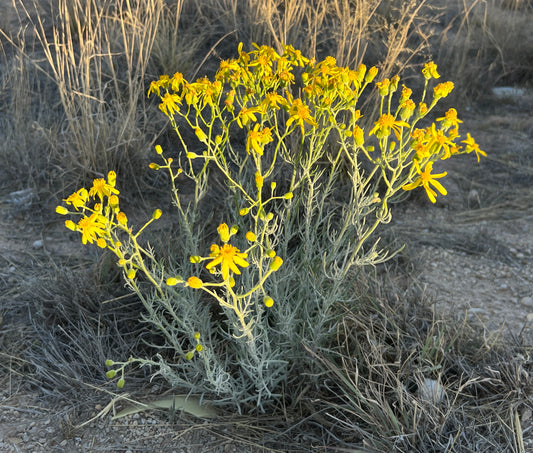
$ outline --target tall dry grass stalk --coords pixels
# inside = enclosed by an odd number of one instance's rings
[[[426,0],[411,0],[407,2],[395,0],[387,2],[380,0],[321,0],[304,2],[297,0],[260,0],[206,0],[199,3],[202,15],[217,17],[224,30],[237,29],[237,39],[249,45],[253,42],[270,45],[281,51],[282,44],[291,44],[306,54],[317,57],[324,57],[326,53],[335,57],[340,65],[355,67],[364,60],[370,58],[369,64],[381,63],[384,77],[390,76],[391,72],[400,70],[407,65],[415,53],[419,53],[428,44],[423,25],[428,21],[423,14],[428,6]]]
[[[140,126],[144,118],[143,107],[145,76],[163,7],[163,0],[148,0],[141,2],[120,1],[111,3],[98,0],[58,0],[56,9],[52,9],[52,25],[50,30],[40,15],[34,25],[37,39],[42,48],[48,67],[44,69],[57,85],[57,89],[64,116],[61,133],[54,145],[63,165],[84,174],[104,174],[110,168],[127,169],[146,145]]]
[[[462,82],[455,93],[455,98],[471,99],[490,90],[494,86],[500,84],[510,85],[527,83],[533,76],[533,29],[531,25],[533,18],[533,5],[531,1],[511,0],[460,0],[445,3],[447,20],[438,36],[439,43],[434,45],[438,63],[449,75]]]

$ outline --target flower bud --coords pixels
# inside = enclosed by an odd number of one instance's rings
[[[203,349],[203,345],[201,344],[197,344],[195,348],[197,352],[201,352]]]
[[[125,213],[123,212],[119,212],[117,215],[117,220],[121,225],[126,226],[127,224],[127,217]]]
[[[60,214],[61,215],[65,215],[69,213],[68,209],[62,206],[57,206],[56,209],[56,213]]]
[[[225,243],[229,241],[230,237],[229,229],[227,224],[223,223],[222,224],[221,223],[217,229],[217,230],[219,234],[221,241]]]
[[[114,365],[114,361],[110,359],[108,359],[105,361],[105,365],[109,367]]]
[[[160,145],[156,145],[155,148],[156,153],[159,155],[161,155],[163,152],[162,147]]]
[[[231,229],[230,230],[230,236],[231,236],[235,235],[238,231],[238,226],[236,225],[232,225]]]
[[[364,133],[362,129],[358,126],[356,125],[353,130],[353,134],[354,140],[357,146],[362,146],[364,142]]]
[[[255,175],[255,179],[256,187],[260,190],[263,186],[263,178],[258,171],[257,173],[256,171]]]
[[[271,182],[271,190],[274,191],[277,185],[277,183],[275,182]]]
[[[201,336],[200,332],[195,332],[194,334],[194,338],[197,340],[199,340]]]
[[[96,243],[98,247],[103,249],[107,247],[107,244],[104,238],[101,237],[97,239]]]
[[[201,157],[196,154],[197,153],[191,152],[187,152],[186,155],[187,159],[194,159],[199,157]]]
[[[117,387],[119,388],[123,388],[125,384],[125,382],[124,378],[122,378],[117,381]]]
[[[185,355],[185,359],[189,361],[193,359],[194,355],[194,352],[191,351],[189,352]]]
[[[289,200],[293,198],[293,193],[291,192],[289,192],[285,194],[284,197],[287,200]]]
[[[207,141],[207,135],[203,132],[201,128],[197,127],[194,130],[195,133],[197,137],[201,142],[206,143]]]
[[[152,163],[149,164],[149,168],[153,170],[157,170],[156,171],[160,169],[160,166],[157,164],[152,162]]]
[[[162,213],[161,209],[157,209],[153,212],[152,217],[155,221],[156,220],[160,218],[162,214]]]
[[[113,209],[118,208],[119,202],[119,198],[115,195],[114,194],[109,197],[109,204]]]
[[[110,379],[111,379],[116,376],[116,371],[114,370],[110,370],[106,372],[106,377]]]
[[[174,286],[181,282],[182,280],[175,277],[169,277],[171,278],[167,278],[166,283],[167,286]]]
[[[65,226],[69,229],[73,231],[76,231],[76,224],[71,220],[66,220],[65,222]]]
[[[363,64],[360,64],[357,70],[357,80],[361,83],[364,79],[367,67]]]
[[[276,256],[276,252],[274,250],[270,249],[266,251],[266,253],[268,257],[273,258]]]
[[[200,263],[201,261],[201,257],[197,255],[194,255],[190,256],[190,262],[194,264]]]
[[[432,78],[438,79],[440,76],[437,71],[437,66],[434,62],[430,62],[425,64],[423,70],[422,68],[422,73],[424,76],[426,80],[428,80]]]
[[[192,288],[197,289],[201,288],[203,285],[203,284],[202,280],[195,276],[191,276],[188,280],[187,282],[188,286]]]
[[[277,256],[275,256],[273,260],[270,264],[270,268],[272,271],[276,271],[280,268],[283,263],[283,261],[281,257]]]
[[[274,303],[274,301],[271,297],[267,296],[263,298],[263,301],[264,305],[268,308],[272,307]]]
[[[245,216],[247,213],[248,215],[249,209],[247,208],[243,208],[239,210],[239,215],[241,216]]]
[[[377,67],[373,66],[368,71],[365,77],[365,82],[369,83],[372,82],[378,73],[378,71]]]
[[[108,174],[108,184],[112,187],[114,188],[116,183],[116,172],[114,171],[109,171]]]
[[[129,280],[133,280],[134,279],[136,275],[136,271],[133,269],[129,269],[127,273],[127,277]]]
[[[251,242],[255,242],[257,239],[256,235],[251,231],[248,231],[245,236],[247,240]]]

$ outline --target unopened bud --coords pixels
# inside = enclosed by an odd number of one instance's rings
[[[282,257],[276,256],[270,264],[270,269],[274,271],[276,271],[280,268],[283,263]]]
[[[268,308],[272,307],[274,303],[274,301],[271,297],[267,296],[263,299],[263,301],[264,305]]]

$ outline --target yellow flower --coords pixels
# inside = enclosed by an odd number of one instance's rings
[[[105,236],[105,228],[106,218],[102,216],[97,213],[93,213],[90,217],[84,217],[79,221],[76,228],[82,232],[82,243],[85,244],[88,242],[91,243],[99,237]]]
[[[386,96],[389,94],[390,80],[387,78],[380,82],[376,82],[376,85],[381,96]]]
[[[264,99],[261,103],[261,108],[262,106],[264,110],[267,107],[274,108],[272,109],[279,110],[280,108],[280,104],[283,106],[287,106],[287,100],[282,96],[275,92],[268,92],[267,94],[266,92]]]
[[[299,66],[303,67],[309,63],[309,59],[305,57],[302,55],[300,50],[296,50],[292,45],[285,45],[283,46],[284,52],[284,56],[287,56],[291,62],[295,63]]]
[[[246,147],[246,151],[250,154],[250,148],[252,148],[255,152],[261,156],[263,155],[263,149],[266,144],[273,141],[271,129],[267,127],[260,131],[259,130],[260,125],[256,124],[253,129],[248,132]]]
[[[445,130],[449,128],[450,127],[455,127],[457,128],[459,123],[461,123],[464,121],[459,120],[457,116],[457,112],[455,108],[451,108],[446,112],[444,117],[437,118],[436,121],[442,121],[442,128]]]
[[[444,177],[448,173],[444,172],[439,174],[431,174],[433,162],[428,162],[425,167],[424,171],[421,170],[417,161],[414,161],[419,177],[412,183],[402,186],[402,190],[412,190],[421,185],[424,187],[431,202],[434,203],[436,202],[436,193],[430,186],[430,184],[435,188],[443,195],[447,194],[446,189],[435,179]]]
[[[453,135],[450,137],[446,136],[443,130],[436,130],[434,122],[431,127],[426,128],[426,139],[427,145],[430,149],[432,154],[438,154],[442,147],[444,151],[444,156],[441,158],[444,159],[451,157],[451,151],[450,147],[452,147],[455,145],[453,141]]]
[[[234,108],[233,103],[234,105],[235,96],[236,92],[233,89],[229,91],[225,100],[224,103],[228,109],[229,111],[233,112]]]
[[[467,139],[461,142],[466,144],[466,152],[470,153],[470,152],[474,151],[476,154],[476,156],[479,163],[480,157],[481,156],[487,157],[485,156],[487,156],[486,152],[480,149],[479,146],[471,136],[470,133],[467,133]]]
[[[403,121],[407,121],[412,115],[416,107],[415,103],[410,99],[406,99],[403,103],[400,104],[401,109],[400,113],[400,117]]]
[[[93,185],[89,191],[89,195],[94,198],[98,196],[103,203],[103,197],[105,196],[109,197],[112,194],[117,194],[120,192],[102,178],[97,179],[93,180]]]
[[[401,130],[402,127],[410,127],[410,125],[404,121],[397,121],[393,115],[389,114],[383,114],[378,120],[375,124],[373,129],[369,132],[369,136],[375,133],[378,138],[381,138],[390,135],[391,129],[394,132],[397,139],[400,140]]]
[[[261,112],[261,108],[257,106],[255,107],[248,108],[244,107],[242,108],[237,117],[237,122],[238,124],[241,128],[248,124],[251,121],[255,122],[257,119],[255,115],[256,113],[260,113]]]
[[[400,105],[409,100],[412,94],[412,90],[404,85],[402,85],[402,89],[401,96],[399,102]]]
[[[300,127],[303,135],[305,133],[304,126],[304,122],[314,127],[319,127],[315,120],[311,115],[309,107],[303,103],[301,99],[298,98],[293,100],[291,105],[289,109],[289,113],[290,117],[287,121],[287,126],[290,126],[295,121]]]
[[[440,77],[440,76],[437,71],[437,66],[434,62],[430,62],[425,64],[423,70],[422,68],[422,73],[427,80],[434,78],[436,79]]]
[[[88,192],[85,188],[81,188],[76,192],[71,195],[66,199],[62,200],[64,201],[68,204],[71,204],[77,211],[80,207],[84,206],[87,201],[89,197],[89,193]]]
[[[435,100],[446,97],[453,90],[454,86],[453,82],[449,81],[447,82],[438,84],[438,85],[434,87],[433,91]]]
[[[148,98],[152,93],[157,93],[155,94],[160,95],[160,89],[163,88],[167,88],[170,82],[170,79],[168,75],[161,75],[159,79],[159,80],[151,82],[147,95]]]
[[[247,253],[240,253],[239,249],[229,244],[225,244],[221,247],[211,248],[216,254],[212,253],[211,256],[214,256],[214,259],[206,265],[206,269],[209,270],[221,263],[222,276],[225,281],[228,278],[230,269],[234,273],[240,275],[241,273],[237,266],[246,267],[250,264],[243,259],[247,257]]]
[[[179,111],[179,105],[181,104],[181,100],[180,96],[175,94],[171,94],[167,92],[163,97],[159,108],[164,114],[171,117],[174,113]]]

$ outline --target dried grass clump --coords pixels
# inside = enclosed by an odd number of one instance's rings
[[[435,45],[439,63],[441,68],[446,68],[446,76],[462,81],[455,93],[455,98],[472,99],[489,92],[492,87],[498,85],[521,85],[529,83],[533,76],[533,30],[531,26],[533,19],[533,7],[531,2],[493,0],[489,1],[472,0],[460,2],[446,2],[443,27],[438,36],[439,44]]]
[[[324,408],[322,423],[335,445],[377,452],[524,451],[519,448],[523,443],[520,415],[532,402],[530,398],[533,382],[531,374],[533,364],[528,357],[527,348],[498,339],[485,337],[482,330],[456,320],[439,320],[426,308],[397,294],[398,299],[370,297],[356,309],[346,309],[343,326],[338,332],[338,350],[318,351],[308,344],[307,348],[322,365],[324,373],[320,376],[325,389],[319,397]]]
[[[104,258],[97,267],[105,276],[86,270],[87,262],[79,263],[78,267],[60,265],[54,266],[38,278],[29,281],[27,291],[32,294],[32,299],[28,302],[34,338],[33,346],[26,351],[25,356],[32,365],[40,388],[45,394],[60,395],[82,395],[87,389],[86,383],[93,385],[100,385],[108,383],[105,373],[104,361],[112,354],[120,353],[127,357],[133,350],[138,349],[141,341],[150,335],[138,324],[138,314],[141,309],[137,301],[129,295],[117,289],[114,279],[120,276]]]

